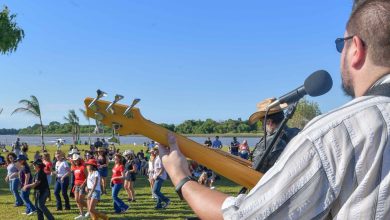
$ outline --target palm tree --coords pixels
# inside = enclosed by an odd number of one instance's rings
[[[39,102],[37,98],[33,95],[30,96],[31,100],[23,99],[19,101],[19,105],[20,104],[24,105],[24,107],[20,107],[14,110],[11,114],[12,115],[15,113],[24,112],[32,115],[39,118],[40,124],[41,138],[42,150],[45,150],[45,147],[43,133],[43,128],[42,117]]]
[[[89,145],[91,145],[91,130],[90,119],[87,115],[85,110],[80,108],[79,110],[83,115],[88,122],[88,134],[89,140],[88,138],[89,142]]]
[[[79,119],[76,113],[75,114],[75,110],[71,109],[73,110],[69,110],[68,115],[69,116],[64,116],[64,120],[68,122],[72,127],[72,133],[73,143],[77,143],[75,142],[78,141],[79,122]]]

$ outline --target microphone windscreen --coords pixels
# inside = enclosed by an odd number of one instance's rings
[[[332,87],[333,83],[332,79],[330,75],[327,71],[323,70],[318,70],[310,75],[305,81],[304,84],[305,91],[306,91],[308,95],[313,96],[313,97],[322,95],[328,92]]]

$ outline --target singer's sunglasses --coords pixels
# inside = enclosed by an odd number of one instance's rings
[[[350,37],[341,38],[337,38],[335,41],[336,46],[336,50],[340,53],[342,53],[343,49],[345,45],[345,41],[352,39],[355,36],[348,36]]]

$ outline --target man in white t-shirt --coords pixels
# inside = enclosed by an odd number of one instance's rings
[[[154,183],[153,188],[153,193],[157,198],[157,203],[155,207],[155,209],[165,209],[170,203],[170,199],[169,199],[161,193],[161,188],[163,183],[167,178],[167,174],[162,164],[161,159],[158,154],[158,148],[155,148],[150,152],[155,155],[155,158],[153,166],[154,171],[153,174]],[[163,206],[162,202],[164,202]]]

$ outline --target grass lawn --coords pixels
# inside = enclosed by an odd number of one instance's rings
[[[97,209],[102,212],[106,213],[112,219],[183,219],[187,217],[194,217],[194,214],[187,204],[179,199],[170,181],[166,180],[163,186],[162,191],[167,197],[171,199],[171,205],[165,210],[154,210],[155,202],[151,197],[150,187],[146,177],[137,174],[137,179],[135,185],[136,197],[137,201],[130,203],[130,208],[126,214],[114,214],[111,195],[103,195],[101,201],[98,205]],[[30,216],[20,214],[25,211],[25,206],[13,207],[14,203],[14,198],[9,190],[8,185],[4,179],[6,175],[6,168],[1,167],[0,170],[0,211],[1,219],[13,220],[20,219],[36,219],[36,215]],[[51,186],[52,201],[45,203],[56,219],[68,219],[70,220],[79,215],[77,207],[73,199],[71,197],[71,210],[59,212],[55,211],[55,198],[53,194],[53,183]],[[215,183],[216,188],[220,191],[233,195],[237,193],[241,187],[223,178]],[[144,148],[141,146],[123,145],[119,147],[121,152],[127,149],[132,149],[136,152]],[[30,147],[28,157],[32,160],[35,151],[39,150],[41,147]],[[54,156],[55,146],[47,146],[52,158]],[[124,190],[122,189],[119,197],[125,201],[127,196]],[[66,153],[69,149],[69,146],[63,146],[63,149]],[[79,150],[87,149],[87,146],[80,146]],[[33,196],[31,192],[30,198],[34,204]],[[111,175],[111,170],[110,168],[108,179]],[[5,157],[4,153],[1,154]]]

